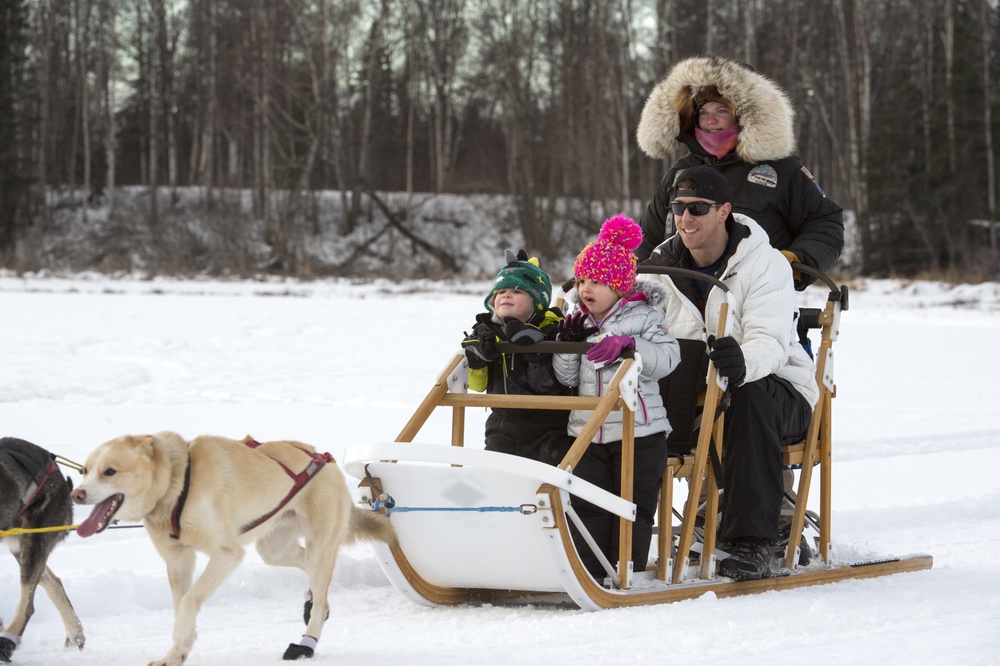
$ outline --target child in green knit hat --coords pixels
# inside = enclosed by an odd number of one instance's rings
[[[569,390],[556,380],[552,366],[552,353],[500,353],[495,345],[499,342],[526,344],[555,339],[557,325],[562,319],[561,310],[550,306],[552,290],[550,277],[539,267],[537,258],[529,258],[523,249],[516,254],[507,249],[505,262],[484,302],[487,311],[478,315],[471,334],[467,333],[462,343],[469,363],[469,388],[479,392],[521,395],[565,395]],[[552,438],[565,435],[568,416],[567,410],[493,409],[487,418],[485,433],[485,449],[539,460],[543,445]]]

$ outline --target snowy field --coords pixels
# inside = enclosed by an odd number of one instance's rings
[[[1000,352],[1000,284],[948,288],[940,284],[869,281],[855,288],[835,351],[838,395],[834,402],[834,541],[843,556],[931,554],[935,567],[927,571],[728,599],[710,596],[669,605],[587,613],[569,608],[477,606],[430,609],[406,601],[387,581],[366,546],[352,546],[340,559],[331,595],[332,613],[312,664],[472,664],[964,664],[1000,664]],[[487,284],[241,282],[25,278],[0,274],[0,434],[21,437],[81,463],[95,446],[121,434],[174,430],[189,438],[203,433],[305,440],[341,459],[349,444],[393,440],[444,366],[481,306]],[[85,651],[63,651],[63,626],[43,590],[13,663],[25,666],[131,666],[164,656],[171,642],[172,607],[164,566],[142,529],[116,529],[83,540],[72,533],[50,558],[81,618],[88,638]],[[204,607],[190,665],[277,664],[286,645],[300,637],[304,574],[265,567],[253,552]],[[0,552],[0,617],[10,621],[18,595],[18,571],[11,555]],[[426,426],[418,440],[447,442],[448,415],[444,412]],[[485,414],[470,413],[467,440],[477,442]],[[826,292],[815,288],[803,296],[803,305],[822,305]]]

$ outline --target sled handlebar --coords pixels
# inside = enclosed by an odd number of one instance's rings
[[[546,353],[585,354],[595,343],[588,342],[543,341],[525,345],[508,342],[499,342],[495,345],[500,352],[509,354],[522,353]],[[620,358],[634,358],[634,349],[624,349]]]

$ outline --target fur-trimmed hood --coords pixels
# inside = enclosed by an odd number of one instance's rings
[[[693,134],[696,115],[693,99],[697,93],[707,86],[715,86],[720,94],[730,101],[741,129],[735,150],[743,161],[750,163],[785,158],[795,151],[794,110],[788,96],[776,83],[739,62],[720,56],[700,56],[686,59],[678,63],[651,92],[644,107],[636,133],[639,147],[652,158],[661,159],[683,145],[679,138],[684,134]]]

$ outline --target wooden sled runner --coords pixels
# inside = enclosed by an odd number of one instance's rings
[[[831,546],[831,401],[834,395],[832,349],[846,302],[846,290],[805,266],[795,265],[825,281],[832,288],[824,308],[813,314],[823,335],[816,356],[821,395],[805,440],[782,450],[786,464],[802,465],[784,570],[769,579],[741,582],[715,577],[714,535],[718,493],[712,466],[708,463],[710,446],[721,449],[722,421],[702,427],[694,453],[686,457],[669,459],[661,492],[654,570],[634,573],[628,557],[609,569],[606,581],[594,580],[583,565],[570,532],[574,496],[606,509],[621,520],[619,553],[631,553],[631,525],[635,515],[630,465],[622,465],[622,496],[614,495],[571,474],[597,429],[612,410],[623,411],[623,461],[631,458],[640,357],[623,360],[608,390],[601,398],[488,395],[466,393],[467,363],[461,353],[453,358],[394,442],[359,445],[348,449],[344,469],[361,480],[362,499],[389,514],[399,538],[399,547],[376,546],[380,564],[393,585],[412,602],[433,606],[475,602],[538,602],[570,600],[584,610],[664,603],[693,598],[709,592],[724,597],[929,569],[933,559],[926,554],[864,562],[837,562]],[[465,409],[469,407],[594,410],[590,420],[558,467],[506,454],[464,448]],[[807,516],[806,507],[815,466],[820,468],[819,557],[807,567],[798,567],[798,544]],[[435,408],[452,407],[452,445],[413,443],[414,439]],[[695,544],[696,505],[703,482],[709,489],[700,566],[691,567],[687,555]],[[671,532],[674,479],[690,478],[687,502],[676,541]],[[527,347],[508,346],[504,351],[585,351],[584,343],[541,343]],[[703,414],[714,414],[723,392],[710,366]],[[717,337],[724,336],[727,306],[723,305]],[[661,272],[689,274],[678,269],[657,269]]]

